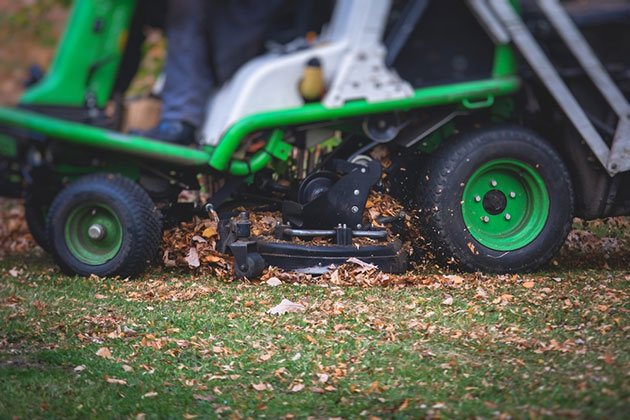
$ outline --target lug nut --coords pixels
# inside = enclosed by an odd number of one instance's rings
[[[103,226],[99,224],[92,224],[88,229],[88,235],[91,239],[95,240],[99,240],[103,238],[105,234],[105,230]]]
[[[512,191],[512,192],[509,193],[510,198],[514,198],[516,197],[516,193]]]
[[[475,202],[481,202],[481,198],[478,194],[476,197],[475,195],[475,199],[474,197]]]
[[[355,196],[357,196],[361,193],[360,192],[357,188],[356,190],[353,191],[355,192],[353,192]]]
[[[511,215],[508,213],[505,214],[505,219],[508,220],[512,219],[511,218]]]
[[[352,205],[351,210],[353,213],[358,213],[359,209],[357,206],[353,206]]]
[[[482,220],[484,223],[488,223],[490,219],[489,218],[488,216],[484,216],[483,215]]]
[[[496,187],[497,185],[497,181],[495,180],[491,180],[490,184],[491,184],[492,187]]]

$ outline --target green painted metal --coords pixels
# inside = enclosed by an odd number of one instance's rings
[[[17,157],[17,144],[15,140],[11,137],[4,134],[0,133],[0,156],[11,158]]]
[[[244,117],[231,126],[220,141],[210,159],[210,166],[220,171],[228,169],[233,155],[243,138],[254,131],[324,121],[355,117],[363,115],[396,111],[404,111],[424,107],[460,103],[464,100],[484,99],[490,96],[501,96],[516,92],[520,85],[519,77],[511,76],[500,78],[430,87],[416,90],[412,97],[402,99],[373,103],[362,100],[350,102],[339,108],[327,108],[319,103],[306,104],[302,107],[256,114]]]
[[[520,161],[512,159],[497,159],[486,163],[474,171],[466,183],[462,197],[462,216],[469,232],[481,244],[491,249],[499,251],[513,251],[528,245],[540,234],[546,224],[549,213],[549,195],[544,182],[539,173],[532,167]],[[490,195],[502,197],[500,206],[496,208],[486,208],[486,201]]]
[[[292,149],[291,145],[283,141],[284,132],[281,130],[274,130],[264,149],[256,153],[248,162],[242,161],[232,161],[229,168],[230,174],[237,176],[247,176],[260,170],[266,167],[273,157],[282,161],[287,160]]]
[[[64,228],[64,237],[66,245],[74,257],[85,264],[94,265],[102,265],[116,256],[121,247],[124,235],[121,223],[115,212],[108,206],[96,203],[84,203],[72,210],[68,216]],[[91,238],[88,231],[91,226],[99,226],[104,234],[99,238]]]
[[[495,101],[495,97],[493,95],[489,95],[486,97],[476,101],[466,98],[462,100],[462,107],[469,110],[475,110],[479,109],[488,108],[493,105]]]
[[[495,51],[492,75],[497,78],[510,76],[517,74],[518,66],[518,62],[513,49],[510,45],[496,45]]]
[[[24,93],[20,101],[21,104],[35,105],[84,106],[87,94],[95,95],[97,105],[102,108],[110,98],[126,43],[129,25],[136,6],[136,0],[76,0],[66,30],[62,38],[51,66],[42,80]]]
[[[207,152],[186,147],[166,143],[137,136],[127,135],[99,128],[49,117],[27,111],[0,107],[0,124],[4,124],[28,129],[56,139],[85,146],[126,153],[132,155],[161,161],[183,166],[206,166],[211,156]]]

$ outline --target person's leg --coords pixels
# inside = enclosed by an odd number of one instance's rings
[[[197,127],[202,123],[208,98],[212,84],[212,75],[209,63],[209,51],[206,32],[207,28],[206,9],[208,0],[170,0],[167,28],[168,45],[165,72],[166,79],[162,96],[163,100],[163,108],[162,115],[163,119],[184,121]]]
[[[207,12],[208,0],[169,0],[167,27],[167,53],[165,65],[165,82],[162,93],[161,122],[153,129],[141,134],[157,139],[177,143],[193,143],[196,129],[202,124],[205,114],[207,102],[213,83],[209,57],[209,45],[207,35]]]

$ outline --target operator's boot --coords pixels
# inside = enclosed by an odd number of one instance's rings
[[[154,128],[145,131],[131,130],[129,134],[133,134],[149,138],[171,143],[182,145],[190,145],[195,143],[195,137],[196,127],[185,121],[162,119]]]

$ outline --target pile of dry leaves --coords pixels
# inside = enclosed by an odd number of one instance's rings
[[[216,247],[219,237],[217,228],[218,222],[215,214],[205,220],[197,219],[164,232],[162,248],[162,261],[166,267],[179,267],[198,271],[209,272],[224,280],[232,280],[232,258],[218,252]],[[288,273],[274,267],[269,267],[262,278],[263,282],[274,277],[282,282],[301,283],[324,283],[336,285],[363,285],[365,286],[416,283],[420,280],[416,276],[394,275],[379,272],[376,266],[351,258],[346,265],[334,268],[328,273],[318,277],[301,273]],[[405,212],[402,205],[388,195],[373,193],[369,196],[364,215],[364,223],[388,230],[392,238],[400,235],[395,233],[396,229],[392,229],[392,221],[401,223],[401,231],[412,232],[411,237],[417,233],[411,216]],[[252,212],[250,216],[253,235],[269,239],[273,238],[273,231],[277,224],[283,222],[280,212]],[[313,242],[320,245],[330,240],[316,237]],[[411,253],[411,241],[406,241],[407,249]],[[373,241],[369,239],[362,238],[362,240]]]
[[[29,232],[24,216],[24,211],[18,200],[4,200],[0,199],[0,256],[11,254],[28,252],[36,248],[36,244]]]

